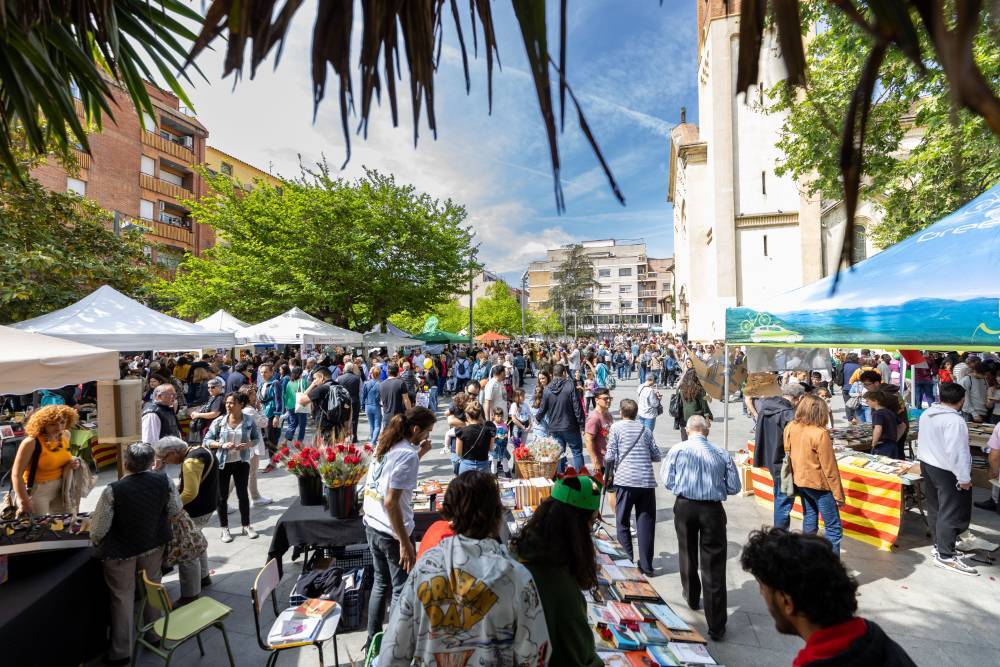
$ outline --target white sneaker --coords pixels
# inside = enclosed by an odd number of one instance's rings
[[[954,557],[947,559],[942,558],[939,556],[935,556],[933,563],[938,567],[968,576],[978,576],[979,574],[975,568],[969,566],[960,557]]]
[[[252,501],[254,506],[262,506],[270,504],[273,502],[272,499],[262,496]]]
[[[233,537],[228,528],[223,528],[221,534],[221,541],[224,543],[229,543],[233,542]]]
[[[252,526],[245,526],[241,532],[250,539],[258,539],[259,535],[253,528]]]

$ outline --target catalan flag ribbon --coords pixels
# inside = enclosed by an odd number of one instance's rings
[[[886,551],[890,550],[897,540],[903,507],[902,483],[898,477],[850,466],[838,461],[846,502],[840,509],[840,518],[845,536],[861,541]],[[753,492],[757,501],[767,506],[773,505],[773,480],[767,468],[756,468],[752,469]],[[796,497],[791,516],[801,519],[803,512],[801,501]],[[752,455],[754,444],[750,443],[749,448]]]

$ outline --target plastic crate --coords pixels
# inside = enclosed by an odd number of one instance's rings
[[[360,578],[354,587],[345,590],[342,606],[343,610],[337,632],[353,631],[364,628],[367,620],[367,607],[368,597],[373,586],[374,576],[373,559],[368,545],[364,543],[341,547],[317,549],[303,562],[302,574],[307,573],[315,569],[325,569],[334,565],[341,568],[345,573],[360,571]],[[299,595],[290,594],[289,603],[292,607],[305,603],[306,597]]]

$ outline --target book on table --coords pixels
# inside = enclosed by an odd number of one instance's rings
[[[312,640],[324,619],[320,618],[297,618],[293,616],[286,617],[274,626],[268,637],[268,642],[273,646],[308,641]]]
[[[682,619],[666,604],[657,604],[648,602],[642,603],[644,607],[654,614],[656,619],[663,623],[666,627],[676,630],[691,630],[690,625]],[[637,604],[636,608],[639,608]]]
[[[334,600],[326,600],[318,598],[311,598],[294,609],[294,615],[297,617],[320,618],[324,618],[336,608],[337,604]]]
[[[612,635],[612,643],[616,648],[624,650],[636,650],[640,648],[641,644],[638,638],[627,626],[621,625],[610,625],[608,628]]]
[[[610,601],[607,606],[609,611],[615,617],[619,623],[638,623],[643,621],[642,617],[632,605],[626,602]]]
[[[704,644],[680,642],[672,642],[668,645],[668,649],[679,662],[687,664],[699,664],[716,665],[715,661],[708,652],[707,648]]]
[[[655,601],[660,599],[658,594],[651,584],[647,581],[624,581],[616,580],[612,586],[617,592],[619,598],[627,600],[640,600]]]
[[[680,664],[666,646],[661,646],[655,645],[646,647],[646,651],[648,656],[657,667],[678,667]]]

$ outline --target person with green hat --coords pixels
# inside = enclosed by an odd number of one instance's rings
[[[581,592],[597,585],[597,558],[591,532],[594,522],[598,520],[602,487],[595,479],[583,475],[566,477],[556,481],[550,497],[542,502],[517,536],[510,541],[511,550],[532,574],[540,595],[551,645],[550,664],[597,667],[603,664],[595,649],[593,633],[588,622],[586,602]]]

